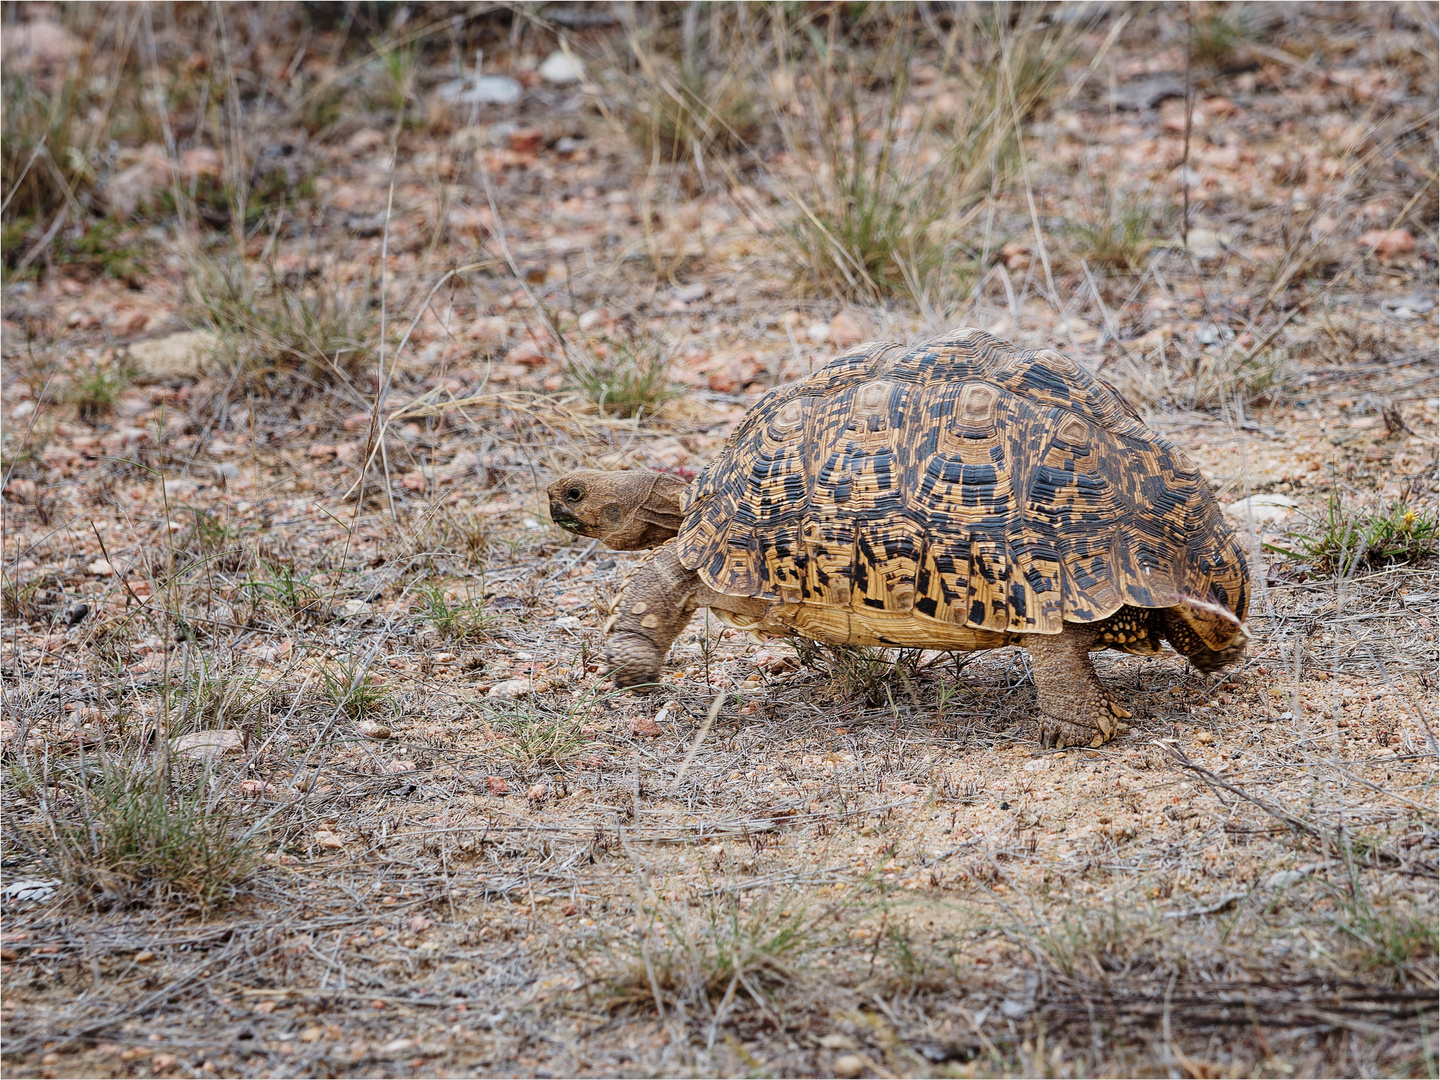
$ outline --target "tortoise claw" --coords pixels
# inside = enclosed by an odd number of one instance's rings
[[[1108,731],[1096,726],[1082,724],[1043,715],[1040,719],[1040,740],[1042,747],[1060,749],[1077,746],[1095,748],[1105,744],[1114,734],[1114,728]]]

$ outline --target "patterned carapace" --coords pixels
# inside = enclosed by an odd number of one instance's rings
[[[916,347],[871,343],[833,361],[804,381],[776,388],[758,403],[686,494],[679,560],[720,593],[772,600],[796,627],[833,625],[825,637],[903,643],[965,639],[964,627],[982,648],[990,634],[1059,634],[1063,622],[1102,621],[1125,608],[1164,609],[1188,601],[1224,608],[1243,621],[1248,604],[1247,562],[1202,475],[1180,450],[1146,426],[1116,391],[1055,351],[1022,351],[979,330],[963,329]],[[1218,626],[1211,648],[1223,648],[1232,629]]]

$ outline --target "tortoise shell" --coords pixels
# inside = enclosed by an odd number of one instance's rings
[[[1248,605],[1247,561],[1205,480],[1184,453],[1147,426],[1116,391],[1055,351],[1024,351],[981,331],[964,328],[917,347],[872,342],[834,360],[805,380],[773,389],[753,408],[687,492],[678,548],[681,563],[719,593],[770,600],[783,621],[815,638],[862,643],[968,649],[1003,643],[1014,635],[1060,633],[1063,624],[1103,621],[1123,608],[1211,610],[1244,619]],[[1207,647],[1222,649],[1236,631],[1227,616],[1195,625]]]

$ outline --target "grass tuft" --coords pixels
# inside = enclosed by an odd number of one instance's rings
[[[1409,904],[1390,902],[1377,907],[1356,882],[1352,891],[1335,897],[1335,914],[1328,917],[1335,927],[1351,939],[1361,952],[1360,965],[1364,971],[1387,971],[1397,984],[1403,984],[1416,976],[1416,966],[1433,965],[1440,946],[1440,935],[1432,918],[1427,914],[1419,914]]]
[[[1346,508],[1338,493],[1332,492],[1323,515],[1313,521],[1311,531],[1289,533],[1295,548],[1266,545],[1270,550],[1309,563],[1317,574],[1348,576],[1359,569],[1419,563],[1434,557],[1440,544],[1440,517],[1431,509],[1398,500],[1385,509]]]
[[[25,838],[42,860],[95,907],[142,905],[195,907],[204,913],[233,895],[254,868],[259,856],[258,844],[243,831],[241,820],[228,807],[223,785],[212,789],[210,772],[172,761],[165,755],[102,751],[76,760],[43,764],[38,770],[21,762],[11,766],[11,779],[23,797],[41,804],[45,833]]]
[[[910,64],[915,47],[912,27],[902,20],[877,24],[881,43],[868,58],[838,39],[838,21],[830,19],[828,35],[806,22],[785,29],[811,59],[793,78],[798,108],[778,108],[777,119],[791,155],[808,164],[795,195],[801,208],[787,230],[791,253],[823,289],[842,296],[873,299],[907,291],[918,297],[936,294],[946,277],[966,277],[971,261],[958,231],[967,211],[991,194],[1017,158],[1020,124],[1048,98],[1073,47],[1073,31],[1044,24],[1039,15],[1023,8],[1015,25],[1002,26],[977,14],[959,18],[946,51],[965,41],[955,69],[941,74],[958,80],[960,89],[918,123],[907,104]]]
[[[720,891],[700,899],[699,910],[664,901],[639,905],[644,916],[640,933],[624,947],[610,946],[606,983],[616,1005],[654,1003],[658,997],[665,1007],[685,1015],[707,1017],[717,1027],[739,998],[747,998],[764,1011],[770,1004],[770,993],[798,979],[800,968],[814,955],[825,933],[802,895],[793,889],[765,890],[744,901],[735,891]]]
[[[4,263],[7,270],[14,268],[60,213],[73,213],[92,187],[98,171],[98,130],[92,130],[84,118],[94,101],[86,91],[84,74],[78,71],[67,73],[54,88],[7,71],[4,80],[3,138],[0,142],[0,184],[5,194],[5,242]]]
[[[420,48],[416,43],[400,44],[375,39],[371,43],[378,57],[368,65],[370,77],[368,91],[372,104],[402,116],[415,99],[420,59]]]
[[[130,384],[124,373],[95,368],[79,376],[69,389],[65,399],[76,406],[81,420],[93,423],[111,414],[120,395]]]
[[[455,640],[468,640],[482,638],[489,630],[494,619],[485,612],[483,599],[469,595],[468,588],[464,600],[452,599],[445,588],[438,584],[429,584],[422,589],[420,596],[420,613],[422,618],[429,622],[442,637]]]
[[[500,752],[513,760],[521,771],[527,773],[543,768],[558,768],[583,753],[592,743],[584,729],[594,703],[593,699],[576,698],[566,709],[557,709],[544,702],[519,698],[484,703],[487,716],[503,733],[506,739],[498,746]]]
[[[274,693],[273,686],[262,681],[255,667],[232,661],[224,661],[191,648],[182,667],[182,676],[178,683],[164,692],[171,695],[166,734],[172,737],[196,731],[223,728],[247,729],[258,723]],[[252,729],[252,733],[258,740],[263,733]]]
[[[236,376],[249,385],[275,391],[296,380],[314,387],[348,383],[373,372],[374,354],[379,342],[378,312],[370,305],[371,288],[368,280],[344,289],[332,281],[292,284],[273,265],[260,274],[249,263],[239,260],[198,260],[190,284],[191,312],[196,321],[216,334]]]
[[[238,589],[269,608],[274,614],[287,619],[303,618],[313,620],[320,615],[323,604],[321,593],[311,580],[311,575],[297,572],[291,564],[279,563],[273,566],[261,560],[257,560],[258,576],[239,585]]]
[[[1272,397],[1284,386],[1287,353],[1279,348],[1262,349],[1252,355],[1237,347],[1195,348],[1173,341],[1166,341],[1140,363],[1128,360],[1123,389],[1130,401],[1185,410],[1220,410],[1232,407],[1238,402],[1250,406]]]
[[[1255,39],[1256,31],[1250,14],[1243,5],[1234,5],[1211,2],[1201,6],[1200,14],[1192,19],[1189,38],[1189,47],[1192,58],[1199,65],[1222,71],[1232,70],[1245,61],[1245,46]]]
[[[838,701],[858,701],[872,707],[892,702],[902,693],[908,700],[914,698],[916,680],[924,653],[914,649],[888,650],[863,646],[820,643],[797,638],[792,641],[802,665],[819,671],[829,678],[831,695]]]
[[[716,72],[706,71],[695,62],[682,62],[672,67],[656,56],[641,56],[629,131],[647,160],[670,163],[693,162],[702,180],[706,175],[706,163],[712,158],[737,152],[756,138],[760,113],[752,89],[742,74],[732,69]]]
[[[669,380],[669,363],[661,355],[658,343],[633,337],[587,342],[585,354],[566,360],[565,375],[568,383],[596,405],[602,413],[628,418],[654,413],[665,401],[674,397],[676,392]]]
[[[321,682],[319,688],[320,695],[330,708],[355,720],[366,719],[389,711],[392,699],[392,690],[379,681],[379,676],[368,671],[362,662],[349,658],[337,658],[320,666]]]
[[[1154,218],[1150,207],[1140,198],[1132,194],[1117,194],[1109,184],[1103,184],[1100,204],[1081,221],[1071,225],[1072,242],[1077,255],[1091,265],[1122,270],[1135,270],[1157,243]]]

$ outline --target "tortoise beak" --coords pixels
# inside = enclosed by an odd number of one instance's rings
[[[549,507],[550,515],[554,523],[568,530],[586,536],[586,525],[568,512],[560,500],[552,500]]]

